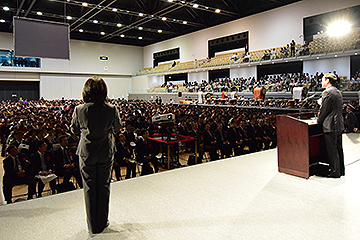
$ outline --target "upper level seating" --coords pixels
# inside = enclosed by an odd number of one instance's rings
[[[333,52],[340,52],[350,50],[352,50],[356,48],[357,41],[360,41],[360,31],[343,37],[331,37],[327,36],[319,37],[315,38],[311,43],[310,41],[309,48],[310,54],[315,54]]]

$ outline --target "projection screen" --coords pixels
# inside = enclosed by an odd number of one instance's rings
[[[69,25],[67,24],[57,23],[24,18],[18,18],[14,17],[13,21],[14,25],[14,48],[15,56],[24,57],[35,57],[46,58],[65,59],[70,60],[69,39]]]

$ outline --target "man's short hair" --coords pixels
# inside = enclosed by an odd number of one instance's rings
[[[336,76],[332,73],[328,73],[324,75],[325,78],[329,80],[330,84],[335,86],[338,85],[338,81]]]
[[[62,135],[58,137],[57,140],[60,144],[64,138],[68,138],[67,137],[66,135]]]
[[[17,146],[15,145],[9,145],[6,150],[9,154],[11,150],[11,149]]]
[[[39,148],[45,143],[47,142],[43,139],[43,140],[38,141],[37,146]]]

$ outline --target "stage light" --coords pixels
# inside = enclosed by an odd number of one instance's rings
[[[74,19],[70,16],[67,16],[66,19],[70,20]]]
[[[87,7],[88,5],[88,3],[84,2],[83,1],[82,6]]]
[[[141,40],[144,38],[140,36],[139,35],[138,39]]]
[[[77,30],[82,33],[84,30],[82,29]]]
[[[120,23],[119,23],[115,26],[120,27],[123,25]]]
[[[4,19],[0,19],[0,23],[5,23],[6,21]]]
[[[166,21],[168,19],[166,17],[162,17],[162,21]]]
[[[8,11],[10,10],[10,8],[6,6],[5,7],[4,5],[3,10]]]
[[[329,36],[337,37],[345,35],[350,32],[351,28],[351,23],[345,20],[341,20],[331,23],[327,28],[327,32]]]
[[[187,24],[187,21],[183,21],[183,24]]]
[[[40,16],[43,15],[43,14],[44,13],[40,12],[35,13]]]
[[[93,20],[93,23],[97,24],[98,22],[98,20]]]
[[[158,33],[162,33],[162,30],[160,29],[159,28]]]
[[[126,36],[123,34],[121,34],[120,37],[122,37],[122,38]]]
[[[216,13],[220,13],[222,11],[220,9],[216,9],[215,12]]]
[[[105,35],[105,32],[102,32],[99,34],[104,35]]]
[[[194,8],[198,8],[200,6],[198,4],[194,4],[193,6]]]

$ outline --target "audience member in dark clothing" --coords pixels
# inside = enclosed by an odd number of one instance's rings
[[[7,148],[7,152],[10,154],[5,158],[3,162],[4,171],[3,182],[3,190],[5,198],[8,204],[12,202],[12,188],[17,185],[26,184],[28,185],[28,199],[32,199],[35,192],[35,181],[32,173],[32,169],[31,164],[28,160],[26,156],[22,154],[19,154],[17,147],[15,145],[11,145]]]

